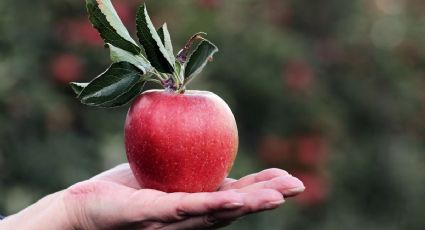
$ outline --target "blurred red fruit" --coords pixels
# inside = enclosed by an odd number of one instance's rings
[[[210,10],[219,8],[222,4],[222,0],[196,0],[196,5],[201,8],[207,9],[211,9]]]
[[[83,70],[83,65],[79,58],[72,54],[61,54],[53,59],[50,63],[50,71],[52,75],[56,81],[62,84],[67,84],[72,81],[77,81],[81,79]]]
[[[307,173],[303,172],[304,173],[294,173],[294,176],[298,177],[304,184],[306,188],[306,189],[303,193],[296,197],[295,196],[295,200],[299,203],[303,205],[316,205],[324,202],[326,199],[328,193],[327,182],[325,178],[315,174],[311,173]]]
[[[312,85],[313,78],[314,76],[312,68],[303,60],[293,60],[283,65],[283,79],[287,86],[294,91],[307,92],[311,89]]]
[[[262,140],[259,147],[259,152],[260,156],[264,162],[268,165],[273,166],[279,166],[285,163],[290,157],[290,145],[289,141],[283,139],[275,136],[267,136],[262,139]]]
[[[58,24],[57,32],[60,40],[70,43],[83,44],[94,46],[103,46],[103,41],[100,36],[96,29],[93,27],[88,19],[84,17],[85,18],[78,19],[73,21],[67,20],[69,21],[64,21]]]
[[[296,145],[295,150],[298,156],[299,162],[307,166],[320,166],[325,160],[326,156],[328,152],[326,143],[324,139],[318,135],[304,135],[306,136],[299,137],[296,141]]]

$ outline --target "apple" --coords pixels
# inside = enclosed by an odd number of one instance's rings
[[[124,131],[126,154],[134,175],[141,187],[159,190],[166,192],[211,192],[217,190],[229,172],[236,157],[238,146],[238,133],[235,119],[228,105],[218,96],[210,92],[187,90],[187,85],[200,74],[206,65],[213,61],[213,55],[219,51],[217,46],[205,38],[206,33],[198,32],[189,37],[186,44],[175,54],[166,22],[156,30],[149,15],[145,3],[137,9],[136,27],[139,44],[133,41],[114,8],[109,1],[95,0],[87,0],[86,3],[90,21],[98,31],[111,52],[111,64],[108,69],[89,82],[71,82],[70,84],[76,96],[83,104],[105,108],[113,108],[126,105],[133,101],[127,114]],[[145,91],[144,86],[147,81],[165,88],[162,90],[151,90]]]
[[[135,99],[128,112],[125,123],[125,144],[128,161],[137,180],[142,187],[160,190],[167,192],[207,192],[216,191],[229,172],[235,159],[238,147],[238,133],[235,119],[228,105],[218,96],[210,92],[186,90],[183,94],[166,90],[151,90],[146,91]]]
[[[60,54],[52,59],[49,64],[49,68],[51,73],[53,77],[58,83],[63,84],[68,84],[69,82],[78,80],[82,78],[83,72],[83,64],[81,60],[77,56],[73,54]]]

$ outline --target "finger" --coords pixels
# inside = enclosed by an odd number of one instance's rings
[[[273,178],[281,176],[288,175],[288,172],[284,171],[285,170],[274,168],[270,168],[272,169],[267,169],[257,173],[246,176],[234,182],[225,184],[218,190],[239,189],[244,187],[259,182],[269,180]]]
[[[96,176],[90,179],[95,180],[103,180],[112,182],[136,189],[141,189],[141,187],[135,178],[128,163],[124,163],[126,164],[121,164]]]
[[[304,191],[305,189],[303,182],[301,181],[297,178],[290,175],[286,175],[284,176],[280,176],[267,181],[259,182],[245,187],[238,190],[238,191],[243,192],[250,192],[262,189],[273,189],[282,193],[284,197],[290,197],[295,196]]]
[[[195,217],[178,222],[169,225],[162,228],[164,230],[189,230],[210,229],[215,229],[223,227],[230,225],[233,221],[232,220],[228,220],[217,222],[217,220],[216,219],[209,216],[199,216]]]
[[[234,220],[249,214],[275,209],[284,203],[284,199],[281,193],[273,189],[261,189],[253,192],[249,192],[244,196],[245,200],[244,201],[245,205],[243,207],[233,210],[229,210],[219,211],[214,213],[209,217],[209,221],[214,222],[223,222],[231,220]]]
[[[228,184],[236,182],[238,180],[231,178],[225,178],[221,186],[222,187],[228,185]]]
[[[166,221],[172,221],[181,220],[191,216],[203,215],[220,210],[229,210],[238,208],[244,205],[244,201],[243,194],[237,192],[233,190],[223,191],[208,193],[173,193],[165,194],[155,197],[147,197],[146,193],[141,190],[140,192],[136,192],[134,196],[130,198],[132,199],[131,207],[129,207],[130,213],[135,218],[145,217],[149,220]]]
[[[231,210],[221,210],[217,211],[201,216],[199,216],[184,220],[168,226],[164,229],[171,230],[194,229],[215,229],[219,227],[225,226],[229,224],[235,220],[247,214],[271,209],[275,208],[280,205],[283,201],[283,197],[280,193],[274,190],[268,189],[264,189],[262,190],[258,190],[254,192],[244,194],[245,205],[239,208]]]

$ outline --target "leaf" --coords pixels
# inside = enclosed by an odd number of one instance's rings
[[[209,41],[205,39],[202,39],[202,40],[192,54],[190,55],[189,60],[186,65],[185,70],[184,76],[186,80],[184,81],[188,81],[194,77],[199,74],[216,52],[218,52],[218,48],[213,44]]]
[[[140,69],[144,73],[145,73],[152,71],[152,67],[148,60],[143,56],[141,54],[135,55],[129,52],[114,46],[110,44],[107,44],[110,50],[110,56],[112,61],[115,62],[121,62],[123,61],[128,62],[134,65]]]
[[[143,5],[138,9],[136,21],[137,27],[137,35],[141,44],[145,51],[147,58],[150,62],[152,66],[156,68],[159,71],[165,73],[173,73],[173,64],[174,66],[173,58],[169,55],[151,21],[149,16],[145,5]]]
[[[71,82],[69,83],[74,93],[78,96],[81,92],[89,83],[81,83],[75,82]]]
[[[113,100],[100,104],[99,107],[107,108],[110,108],[122,106],[128,103],[134,98],[140,94],[146,82],[141,82],[139,81],[128,91],[118,97]]]
[[[168,53],[172,58],[172,62],[175,62],[175,60],[173,48],[171,39],[166,22],[165,24],[164,22],[163,26],[158,29],[158,34],[165,48],[168,52]]]
[[[204,32],[198,32],[190,37],[183,48],[178,52],[176,59],[182,64],[187,62],[187,57],[190,50],[194,42],[199,39],[205,39],[201,36],[205,35],[203,36],[208,35]]]
[[[180,82],[184,82],[184,78],[183,74],[185,74],[181,71],[183,70],[182,65],[179,61],[176,61],[175,64],[175,74],[176,72],[178,77],[180,81]]]
[[[142,73],[139,68],[127,62],[119,62],[113,64],[103,73],[90,82],[81,92],[78,97],[83,104],[91,105],[94,106],[111,107],[110,105],[124,104],[131,99],[129,95],[134,95],[138,86],[140,86],[140,76]]]
[[[104,39],[105,43],[109,43],[115,46],[134,54],[139,54],[141,50],[136,43],[131,37],[115,10],[110,0],[86,0],[86,4],[87,10],[89,14],[89,19],[93,25],[98,31],[103,39]]]

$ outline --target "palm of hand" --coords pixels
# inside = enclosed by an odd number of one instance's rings
[[[68,189],[66,199],[75,207],[71,214],[77,221],[79,229],[165,229],[169,230],[188,229],[212,229],[227,225],[238,218],[248,214],[276,208],[283,203],[284,198],[296,195],[305,190],[302,182],[281,169],[270,169],[246,176],[238,180],[226,178],[218,192],[204,193],[167,193],[150,189],[141,189],[131,171],[128,164],[122,164],[91,179],[72,186]]]

